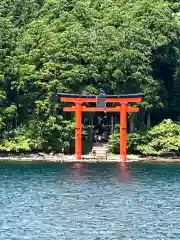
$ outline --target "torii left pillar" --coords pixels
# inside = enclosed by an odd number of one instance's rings
[[[81,160],[82,152],[82,104],[80,103],[76,103],[75,108],[76,108],[75,111],[75,154],[76,160]]]

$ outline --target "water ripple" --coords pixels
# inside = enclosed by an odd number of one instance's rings
[[[16,164],[18,165],[4,164],[0,164],[0,224],[1,228],[0,235],[0,240],[54,240],[70,240],[74,239],[95,240],[107,240],[152,239],[152,240],[159,239],[180,239],[180,166],[173,164],[148,164],[130,163],[127,169],[115,164],[90,164],[75,168],[70,164]]]

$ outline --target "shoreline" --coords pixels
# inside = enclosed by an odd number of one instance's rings
[[[119,156],[119,155],[110,154],[106,157],[102,158],[98,158],[98,159],[94,156],[90,154],[82,156],[82,160],[76,160],[74,156],[75,155],[65,155],[61,153],[57,154],[49,153],[51,154],[39,153],[27,153],[23,154],[11,153],[0,153],[0,162],[27,162],[36,163],[40,162],[45,163],[79,163],[77,162],[86,163],[120,163],[122,162]],[[180,163],[180,157],[152,157],[150,156],[144,157],[137,155],[127,155],[127,163],[139,162],[140,163]]]

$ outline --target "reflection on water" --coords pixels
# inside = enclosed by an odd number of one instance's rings
[[[89,240],[98,239],[154,239],[180,239],[180,197],[179,193],[180,179],[180,165],[172,164],[148,164],[132,163],[128,165],[116,164],[90,164],[81,163],[77,164],[0,164],[0,220],[1,226],[0,239],[4,240],[29,239],[36,240],[43,239],[85,239]]]

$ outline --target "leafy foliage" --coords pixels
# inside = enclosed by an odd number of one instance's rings
[[[17,146],[24,140],[26,143],[23,149],[37,149],[73,152],[73,140],[74,135],[72,117],[64,114],[62,118],[55,115],[54,96],[55,92],[98,93],[101,86],[108,94],[145,92],[145,98],[141,106],[144,110],[155,114],[158,121],[162,121],[165,116],[177,120],[179,116],[179,71],[180,49],[179,44],[180,6],[177,1],[157,0],[126,0],[103,0],[80,0],[76,1],[60,0],[2,0],[0,4],[0,105],[1,112],[0,121],[1,136],[3,140],[1,146],[7,146],[4,141],[15,141],[7,137],[11,131],[18,137]],[[20,129],[26,129],[25,133],[19,133]],[[64,106],[59,104],[60,109]]]
[[[173,123],[171,120],[164,120],[163,122],[149,130],[146,134],[143,140],[144,140],[143,144],[137,146],[137,150],[141,152],[142,154],[147,155],[169,155],[167,154],[174,155],[178,155],[180,152],[180,124]]]
[[[148,130],[137,133],[133,133],[128,135],[128,149],[129,153],[138,153],[144,155],[158,156],[171,155],[179,155],[180,151],[180,124],[178,123],[174,123],[172,120],[168,119],[169,120],[165,120],[158,125]],[[119,133],[114,133],[111,137],[109,141],[109,149],[114,153],[119,153]]]

